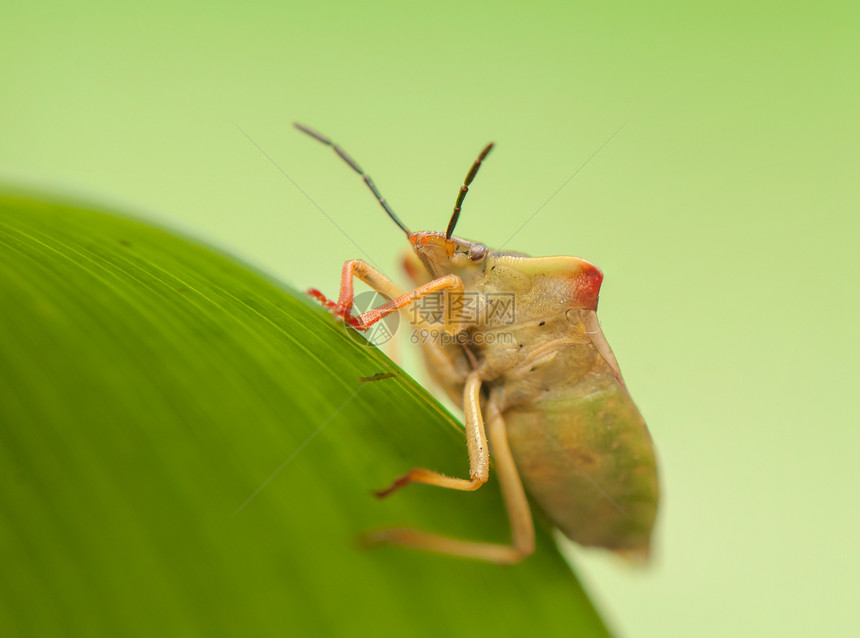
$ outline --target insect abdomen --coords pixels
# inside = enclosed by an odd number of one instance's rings
[[[557,526],[570,538],[581,544],[637,554],[647,555],[658,503],[658,485],[652,441],[642,418],[626,391],[610,373],[598,389],[590,388],[587,394],[577,394],[577,386],[573,386],[569,395],[509,408],[505,413],[509,442],[517,466],[527,490]]]

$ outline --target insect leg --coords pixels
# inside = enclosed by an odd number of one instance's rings
[[[458,556],[502,564],[516,563],[534,552],[534,526],[527,499],[508,444],[504,420],[491,400],[487,407],[489,439],[492,444],[496,466],[512,530],[512,543],[508,545],[468,541],[407,529],[395,529],[381,530],[368,536],[368,540],[373,542],[398,544]]]
[[[467,444],[470,467],[470,479],[455,478],[422,468],[415,468],[397,479],[386,489],[376,492],[377,497],[385,497],[410,483],[420,483],[464,491],[475,491],[487,481],[489,472],[489,453],[483,418],[480,406],[480,392],[481,382],[477,372],[472,372],[466,380],[464,395],[464,406]]]
[[[338,301],[333,303],[317,290],[312,289],[307,292],[317,299],[333,312],[341,317],[357,330],[365,330],[386,316],[403,308],[430,294],[447,290],[455,294],[463,294],[463,284],[458,276],[451,274],[443,276],[406,293],[401,293],[392,281],[362,260],[350,260],[344,264],[341,276],[341,283]],[[356,277],[378,292],[391,298],[389,302],[355,317],[351,313],[353,302],[353,277]],[[444,328],[447,332],[454,333],[458,331],[463,305],[454,305],[449,312],[445,311]]]
[[[337,302],[333,302],[327,299],[322,293],[315,289],[308,290],[308,294],[316,298],[325,306],[345,319],[350,318],[350,314],[353,304],[353,277],[357,277],[376,291],[390,298],[400,297],[402,293],[392,281],[380,272],[361,260],[351,260],[344,263],[341,274],[341,283]]]

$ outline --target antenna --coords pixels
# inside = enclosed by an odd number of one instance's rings
[[[323,135],[301,124],[294,122],[293,124],[295,128],[322,143],[332,148],[338,156],[342,159],[356,172],[360,175],[379,203],[388,215],[408,236],[410,232],[400,219],[396,215],[380,193],[372,180],[354,160],[340,147]]]
[[[460,215],[461,207],[470,185],[475,177],[482,163],[494,146],[494,142],[490,142],[482,151],[470,169],[460,189],[446,233],[446,239],[450,239]]]

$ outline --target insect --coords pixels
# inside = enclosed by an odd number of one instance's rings
[[[322,134],[297,123],[294,127],[333,149],[361,177],[391,219],[406,235],[413,249],[403,265],[415,288],[405,293],[383,274],[360,259],[347,261],[343,266],[338,299],[332,302],[316,289],[307,292],[356,330],[363,331],[392,312],[431,308],[434,312],[408,312],[413,333],[425,335],[420,343],[430,375],[464,411],[470,478],[451,477],[423,468],[412,469],[376,495],[383,497],[413,482],[466,491],[478,490],[489,478],[489,442],[513,534],[509,545],[464,540],[408,529],[385,529],[373,533],[369,539],[503,564],[516,562],[534,552],[534,526],[527,493],[563,533],[578,543],[647,559],[659,497],[656,462],[651,437],[626,388],[617,361],[599,325],[596,310],[603,274],[593,263],[571,256],[530,257],[520,253],[495,251],[482,244],[452,236],[466,193],[494,144],[487,144],[471,167],[461,187],[446,231],[410,231],[392,210],[371,179],[345,151]],[[356,317],[352,313],[354,277],[391,300]]]

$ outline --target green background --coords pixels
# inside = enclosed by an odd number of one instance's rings
[[[128,207],[142,216],[207,240],[301,289],[312,285],[334,294],[340,265],[346,258],[368,257],[394,274],[405,240],[353,174],[328,151],[290,128],[293,119],[312,125],[341,142],[371,174],[400,217],[412,228],[444,229],[460,182],[483,143],[498,142],[466,202],[458,234],[497,246],[505,242],[620,126],[618,133],[506,246],[532,254],[574,254],[592,260],[605,271],[600,318],[658,446],[665,495],[652,569],[635,570],[603,554],[572,549],[572,560],[611,626],[630,636],[825,635],[844,630],[853,613],[860,569],[854,462],[860,439],[850,402],[858,384],[858,221],[860,12],[854,3],[550,3],[437,3],[422,7],[395,3],[107,4],[5,3],[0,16],[0,180]]]

